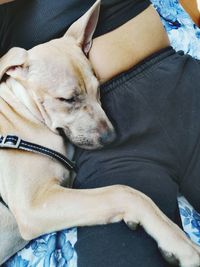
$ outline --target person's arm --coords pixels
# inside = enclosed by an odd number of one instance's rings
[[[15,0],[0,0],[0,5],[6,3],[13,1]]]
[[[200,0],[189,0],[191,1],[185,0],[180,0],[180,3],[186,11],[190,16],[196,25],[200,27]]]

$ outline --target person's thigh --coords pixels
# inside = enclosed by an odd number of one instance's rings
[[[183,85],[183,95],[186,90],[185,102],[187,106],[184,107],[185,113],[182,117],[182,123],[184,128],[182,131],[185,135],[183,145],[184,150],[183,151],[182,156],[184,159],[184,163],[182,167],[182,174],[179,179],[180,189],[181,194],[186,198],[195,209],[196,211],[200,213],[200,88],[199,84],[200,70],[200,61],[190,58],[185,68],[184,75],[185,81]]]
[[[151,198],[166,215],[176,223],[180,223],[177,200],[178,186],[176,182],[179,174],[179,156],[178,158],[180,135],[174,140],[170,136],[176,137],[174,127],[177,123],[177,105],[171,104],[179,93],[181,88],[176,88],[178,71],[182,71],[182,62],[186,59],[180,59],[171,49],[167,49],[153,56],[126,73],[120,75],[101,87],[101,97],[102,105],[114,126],[117,132],[117,139],[111,146],[99,151],[92,151],[76,150],[75,157],[79,171],[74,184],[74,188],[94,188],[117,184],[127,185],[144,193]],[[147,235],[142,229],[132,232],[122,223],[105,226],[85,227],[78,229],[78,241],[76,245],[79,267],[106,266],[112,267],[119,266],[162,267],[167,266],[160,253],[154,240]],[[175,60],[181,65],[172,71]]]
[[[113,225],[91,227],[80,229],[78,229],[78,241],[75,247],[78,254],[78,266],[81,267],[127,267],[149,267],[147,266],[156,267],[165,267],[170,266],[162,257],[158,250],[157,246],[151,238],[141,229],[138,230],[133,233],[128,229],[125,224],[122,223],[112,224]]]
[[[154,267],[164,267],[169,266],[162,257],[155,241],[141,228],[135,231],[131,231],[123,222],[110,225],[78,228],[78,240],[75,247],[78,255],[78,267],[91,267],[95,266],[100,267],[117,267],[115,266],[123,267],[136,266],[145,267],[149,266]],[[130,186],[139,190],[145,193],[153,199],[155,203],[157,203],[164,213],[174,221],[179,223],[179,218],[177,206],[177,192],[178,188],[176,183],[174,183],[172,179],[159,168],[154,169],[154,166],[150,167],[143,165],[136,164],[134,168],[112,171],[112,175],[105,175],[105,173],[98,177],[94,177],[85,183],[79,184],[75,182],[75,187],[82,188],[89,188],[105,186],[115,184],[122,184]]]

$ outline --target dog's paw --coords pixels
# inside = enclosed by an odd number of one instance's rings
[[[193,244],[191,241],[187,240],[188,241],[182,240],[178,242],[177,241],[168,249],[159,246],[159,251],[160,249],[161,253],[166,260],[167,261],[172,265],[176,266],[185,267],[200,267],[200,248]]]

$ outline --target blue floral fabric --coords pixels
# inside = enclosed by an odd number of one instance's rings
[[[59,267],[77,267],[77,256],[74,250],[74,245],[77,240],[76,228],[74,228],[43,236],[30,242],[25,248],[10,259],[4,266],[5,267]],[[179,4],[177,0],[152,0],[153,4],[156,8],[168,33],[172,46],[177,50],[182,50],[186,53],[190,54],[194,57],[200,59],[200,29],[193,23],[188,15]],[[181,217],[184,229],[190,238],[200,245],[200,216],[191,206],[184,197],[179,197],[178,199]]]
[[[77,241],[77,237],[76,228],[72,228],[74,229],[69,229],[54,233],[42,236],[30,242],[23,250],[19,252],[4,264],[4,267],[55,267],[53,266],[60,267],[77,267],[77,256],[74,249],[74,245]]]
[[[164,26],[168,34],[171,44],[175,50],[183,50],[184,52],[189,54],[196,58],[200,59],[200,30],[192,21],[188,14],[184,10],[180,4],[178,0],[150,0],[159,13],[162,20]]]

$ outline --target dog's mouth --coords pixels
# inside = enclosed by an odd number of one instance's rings
[[[65,136],[64,129],[59,127],[56,128],[56,129],[59,135],[63,136],[64,137]]]
[[[82,135],[79,135],[75,137],[72,137],[72,136],[69,129],[57,128],[58,134],[63,137],[64,140],[68,142],[70,142],[76,146],[77,146],[83,149],[91,150],[100,149],[112,143],[116,138],[116,134],[114,130],[115,129],[109,129],[100,134],[99,134],[97,130],[97,134],[92,134],[94,135],[90,138],[86,136]]]
[[[80,135],[75,138],[73,138],[71,137],[71,133],[69,129],[57,128],[56,129],[57,131],[60,136],[62,136],[62,137],[66,142],[70,142],[75,145],[81,148],[86,149],[93,149],[97,148],[94,143],[95,142],[92,142],[87,138],[83,136],[80,136]]]
[[[58,133],[65,141],[69,141],[69,140],[63,128],[58,127],[57,129],[56,127],[56,129]]]

